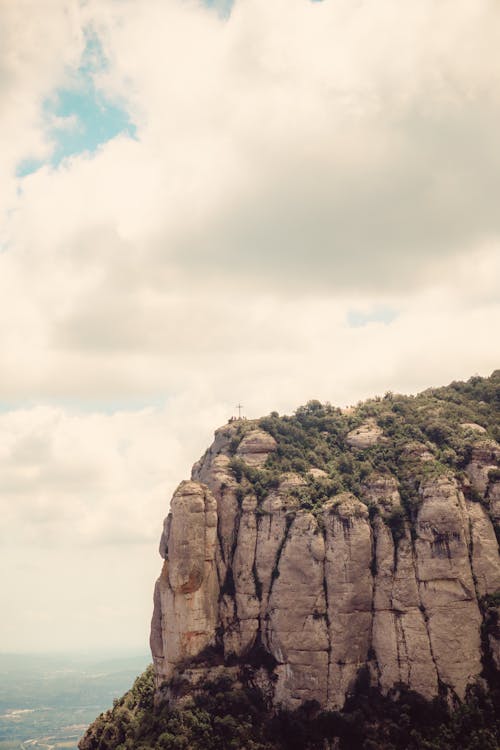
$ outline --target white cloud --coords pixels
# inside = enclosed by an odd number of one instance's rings
[[[42,159],[50,155],[51,145],[47,139],[43,122],[42,103],[55,87],[62,84],[69,68],[77,64],[82,49],[83,41],[78,4],[75,0],[46,0],[40,3],[29,0],[0,0],[0,138],[2,145],[0,156],[0,173],[2,177],[2,189],[0,199],[0,213],[8,208],[15,195],[15,182],[11,179],[20,161],[28,159]]]
[[[157,228],[164,261],[195,275],[242,273],[271,287],[296,282],[315,288],[320,281],[312,260],[323,268],[322,281],[329,287],[383,286],[392,267],[402,283],[418,282],[434,254],[454,256],[499,231],[496,207],[499,97],[498,68],[499,10],[492,3],[395,3],[311,3],[300,0],[291,3],[237,2],[228,23],[222,23],[197,4],[150,3],[148,15],[135,3],[128,4],[120,25],[110,6],[97,17],[113,65],[103,84],[127,99],[140,124],[142,151],[153,155],[163,176],[160,192],[152,186],[153,201],[164,199]]]
[[[9,603],[29,584],[32,561],[37,559],[47,580],[71,548],[71,564],[45,587],[52,614],[45,615],[41,595],[32,616],[41,622],[37,645],[50,645],[56,613],[84,640],[90,617],[62,610],[69,579],[79,579],[80,597],[90,609],[94,590],[104,639],[112,640],[113,618],[128,619],[135,598],[147,609],[156,563],[155,546],[168,496],[241,398],[249,416],[292,409],[312,397],[343,405],[385,390],[413,391],[498,367],[498,347],[493,333],[500,325],[498,188],[500,12],[496,3],[479,0],[376,1],[237,0],[228,21],[193,0],[9,2],[0,0],[3,40],[0,51],[2,167],[0,375],[4,413],[0,415],[1,498],[7,560],[17,568],[21,588],[9,587]],[[137,127],[137,139],[118,136],[92,153],[75,155],[20,180],[13,174],[20,160],[49,154],[41,103],[76,74],[88,28],[99,34],[108,64],[94,73],[97,89],[126,108]],[[136,583],[129,608],[105,611],[105,581],[117,574]],[[398,312],[393,322],[348,327],[347,311],[385,308]],[[16,627],[23,602],[14,607],[4,642],[18,648],[33,635]],[[122,637],[136,639],[140,618]],[[137,573],[148,554],[148,574]]]
[[[3,572],[2,587],[3,615],[0,627],[2,649],[21,651],[145,646],[147,642],[153,583],[159,569],[158,545],[162,518],[168,511],[168,499],[181,477],[188,476],[194,453],[201,453],[215,425],[222,418],[219,409],[199,403],[197,424],[183,418],[186,405],[180,397],[169,407],[111,414],[77,412],[51,406],[27,408],[0,414],[0,511],[2,518],[0,546]]]

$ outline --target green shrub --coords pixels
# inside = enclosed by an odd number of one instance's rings
[[[487,692],[478,685],[469,687],[465,701],[450,708],[444,699],[426,701],[423,697],[400,686],[387,697],[371,687],[367,674],[361,669],[354,689],[343,711],[322,711],[316,702],[308,702],[295,711],[281,711],[270,713],[260,692],[252,687],[238,688],[228,678],[213,682],[208,682],[179,708],[170,708],[166,703],[140,708],[135,687],[118,702],[118,706],[97,719],[80,743],[82,750],[318,750],[334,745],[340,750],[454,750],[498,750],[500,739],[500,696],[497,688]],[[132,706],[126,734],[119,708],[126,702]],[[151,672],[145,678],[151,684]],[[262,666],[258,659],[254,666]]]

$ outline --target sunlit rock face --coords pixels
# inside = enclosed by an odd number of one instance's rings
[[[158,682],[170,679],[174,667],[184,660],[197,654],[214,641],[214,635],[218,620],[218,605],[219,587],[215,561],[217,542],[217,519],[216,502],[207,486],[194,482],[182,482],[171,501],[171,514],[166,524],[160,547],[165,556],[164,567],[155,587],[155,606],[151,632],[151,646]]]
[[[238,419],[217,431],[213,444],[193,468],[191,481],[182,482],[173,497],[159,548],[165,564],[156,585],[151,637],[158,691],[175,676],[208,673],[216,664],[222,669],[248,669],[274,705],[293,709],[310,700],[330,709],[341,709],[361,678],[386,695],[403,685],[429,699],[443,691],[463,699],[468,685],[480,677],[485,659],[500,666],[500,645],[494,631],[481,638],[484,599],[500,590],[500,560],[494,522],[500,520],[499,445],[466,422],[456,428],[476,442],[464,454],[468,460],[460,471],[444,467],[438,450],[429,440],[408,438],[396,450],[397,469],[380,470],[369,464],[369,450],[385,450],[391,439],[373,417],[340,433],[341,460],[363,460],[363,475],[348,491],[334,486],[332,465],[302,467],[295,471],[282,461],[286,446],[259,423]],[[314,439],[332,445],[328,430],[316,434]]]

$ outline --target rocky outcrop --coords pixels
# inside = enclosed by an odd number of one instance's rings
[[[366,664],[371,643],[373,587],[371,568],[372,542],[371,530],[366,506],[352,495],[346,494],[327,502],[324,512],[325,538],[325,588],[328,602],[327,607],[330,656],[328,675],[328,706],[338,708],[343,706],[347,694],[352,691],[360,668]]]
[[[155,605],[151,633],[151,646],[158,684],[170,678],[176,665],[198,654],[215,640],[215,632],[218,622],[218,607],[219,587],[215,562],[218,517],[214,498],[206,486],[193,482],[182,482],[171,501],[171,512],[166,523],[160,546],[166,557],[161,575],[156,584],[154,598]]]
[[[349,432],[346,439],[347,444],[352,447],[361,449],[366,448],[379,442],[382,438],[383,432],[373,419],[371,419]]]
[[[462,429],[480,433],[486,433],[486,429],[480,425],[476,423],[468,422],[464,422],[459,425]]]
[[[317,521],[311,513],[297,513],[290,526],[279,557],[275,562],[272,584],[265,616],[265,643],[277,663],[274,671],[276,676],[275,702],[295,708],[306,700],[316,700],[322,705],[326,705],[328,686],[328,638],[326,612],[327,608],[324,584],[325,542]]]
[[[264,464],[270,453],[276,450],[277,445],[275,440],[271,435],[260,429],[254,429],[247,433],[239,445],[237,451],[237,455],[241,457],[249,466],[260,466]]]
[[[341,709],[361,677],[385,694],[402,685],[430,699],[442,690],[463,699],[468,685],[481,675],[485,657],[500,664],[498,633],[492,631],[481,641],[485,598],[500,589],[500,560],[493,522],[500,519],[498,471],[500,447],[469,422],[461,425],[475,440],[464,474],[446,470],[436,459],[436,449],[424,442],[409,439],[399,450],[398,459],[406,474],[405,503],[398,477],[388,471],[366,473],[354,492],[331,491],[328,472],[313,465],[300,474],[287,470],[270,482],[267,459],[281,448],[276,439],[256,423],[235,421],[217,431],[213,445],[193,468],[191,481],[183,482],[174,494],[159,546],[165,564],[156,585],[151,640],[158,689],[178,673],[189,676],[193,661],[212,669],[208,652],[222,664],[247,666],[272,703],[294,709],[307,701],[316,701],[323,707]],[[357,455],[389,440],[372,418],[353,430],[345,430],[345,451]],[[328,494],[318,503],[311,499],[311,487]]]
[[[382,515],[377,515],[373,522],[373,555],[371,563],[374,572],[372,644],[374,655],[374,675],[382,692],[387,693],[394,685],[403,684],[429,699],[436,694],[438,686],[438,675],[431,648],[424,610],[421,602],[417,580],[417,561],[408,522],[404,524],[400,538],[395,539],[383,516],[401,508],[401,500],[396,481],[393,477],[372,475],[363,486],[363,498],[372,503],[382,511]]]
[[[500,458],[500,446],[492,440],[482,440],[473,446],[471,460],[467,467],[467,472],[473,487],[480,495],[486,495],[490,480],[489,475],[491,470],[497,469]]]
[[[470,535],[463,499],[454,482],[447,477],[426,481],[421,488],[422,504],[417,517],[415,549],[417,576],[420,600],[425,614],[431,650],[440,681],[453,689],[462,698],[468,683],[473,681],[481,671],[480,626],[481,620],[470,557]]]

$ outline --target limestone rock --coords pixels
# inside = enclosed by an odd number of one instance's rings
[[[472,568],[476,584],[477,592],[480,597],[500,590],[500,560],[497,541],[493,525],[487,512],[480,503],[468,502],[467,509],[471,526],[471,552]]]
[[[181,483],[174,495],[159,544],[164,566],[155,588],[151,643],[158,686],[179,671],[196,687],[215,670],[237,670],[249,659],[255,684],[260,684],[271,704],[293,709],[308,701],[317,701],[323,708],[342,709],[363,670],[384,695],[402,684],[429,699],[438,694],[438,684],[462,698],[468,685],[482,673],[481,598],[500,589],[500,560],[493,522],[500,522],[500,483],[497,478],[500,446],[464,422],[462,428],[472,433],[471,458],[464,477],[445,473],[431,442],[408,441],[396,456],[403,472],[396,477],[387,470],[374,471],[358,484],[359,498],[347,491],[319,504],[307,494],[329,474],[311,464],[302,474],[286,471],[274,477],[267,472],[256,472],[255,488],[247,478],[239,483],[231,468],[232,454],[259,470],[278,443],[256,424],[234,422],[216,431],[214,443],[194,466],[191,481]],[[388,439],[372,419],[346,436],[349,447],[359,450]],[[500,667],[500,634],[491,630],[485,636],[491,660]],[[213,647],[218,662],[194,663],[192,658],[201,659],[207,646]],[[325,446],[336,435],[320,429]]]
[[[426,462],[435,460],[434,456],[426,445],[417,441],[409,441],[404,447],[402,458],[408,462]]]
[[[192,481],[181,483],[172,500],[170,529],[168,539],[168,555],[158,582],[155,594],[155,609],[153,614],[152,643],[158,684],[170,677],[175,666],[198,653],[205,647],[214,641],[218,619],[217,606],[219,591],[215,565],[215,557],[217,534],[217,519],[216,502],[209,490],[201,484]]]
[[[470,422],[464,422],[460,424],[460,427],[465,430],[469,430],[473,432],[484,433],[486,432],[485,428],[478,424]]]
[[[234,476],[230,469],[230,458],[228,454],[230,442],[236,433],[234,423],[226,428],[222,428],[216,431],[214,444],[200,461],[193,466],[192,477],[197,481],[202,482],[208,486],[217,502],[219,545],[217,551],[216,562],[220,581],[225,579],[228,567],[231,563],[237,532],[237,521],[239,505],[237,495],[238,486]]]
[[[327,472],[321,469],[314,467],[307,472],[311,476],[315,479],[328,477],[328,476]]]
[[[480,626],[481,620],[469,558],[467,520],[463,512],[456,483],[446,477],[426,481],[421,489],[422,503],[417,520],[416,529],[417,537],[415,545],[420,596],[425,611],[432,652],[440,680],[454,690],[463,699],[467,685],[481,672]]]
[[[275,439],[268,433],[260,429],[254,429],[247,433],[239,445],[237,451],[237,455],[245,461],[250,466],[258,467],[264,464],[270,453],[276,450],[277,445]]]
[[[498,524],[500,524],[500,481],[497,480],[495,481],[490,480],[487,493],[487,497],[489,505],[489,509],[492,520]]]
[[[328,638],[326,618],[326,606],[324,584],[324,541],[315,519],[310,513],[299,513],[291,525],[273,578],[268,610],[269,618],[266,629],[266,644],[278,663],[276,670],[277,678],[275,701],[294,709],[307,700],[316,700],[322,705],[326,705],[328,674]]]
[[[347,694],[352,691],[359,669],[367,662],[372,625],[372,606],[373,584],[371,569],[372,551],[372,539],[367,507],[348,492],[326,503],[323,516],[325,528],[325,573],[327,600],[328,627],[330,646],[328,684],[328,707],[342,707]]]
[[[491,656],[492,661],[496,669],[500,671],[500,606],[497,606],[492,613],[492,621],[488,624],[490,625],[489,630],[488,639]]]
[[[377,683],[383,693],[387,693],[395,684],[402,683],[429,699],[437,693],[437,673],[432,657],[429,638],[423,614],[421,610],[410,531],[406,527],[404,537],[400,539],[396,550],[390,530],[379,516],[374,523],[376,571],[374,585],[374,615],[372,639],[378,668]]]
[[[346,438],[346,441],[349,446],[360,449],[366,448],[375,444],[381,440],[383,432],[373,419],[370,419],[360,426],[349,432]]]
[[[390,512],[396,507],[401,506],[401,501],[398,489],[398,484],[396,480],[393,476],[373,473],[366,480],[362,488],[363,494],[363,498],[369,503],[373,503],[379,507],[383,511]]]
[[[163,530],[159,546],[159,553],[162,558],[166,559],[168,555],[168,542],[170,531],[172,519],[172,515],[170,512],[164,520]]]
[[[193,466],[191,474],[191,480],[209,484],[208,479],[213,472],[215,467],[215,460],[217,456],[229,456],[231,441],[237,439],[238,429],[238,422],[233,422],[215,430],[214,440],[212,444],[205,453]]]
[[[287,493],[288,491],[298,487],[305,486],[307,483],[305,479],[299,475],[293,472],[289,472],[284,474],[283,474],[280,480],[279,487],[281,493]]]
[[[227,637],[224,638],[225,651],[240,656],[251,648],[257,635],[260,611],[260,602],[257,592],[255,572],[254,568],[257,537],[257,518],[256,513],[257,501],[254,495],[246,497],[243,501],[241,511],[236,548],[233,559],[233,577],[235,593],[235,620],[226,630]]]
[[[488,487],[490,470],[498,468],[500,460],[500,447],[495,441],[489,440],[483,440],[473,445],[471,460],[466,469],[468,475],[474,489],[484,497]]]
[[[279,554],[285,541],[289,525],[292,520],[292,514],[297,506],[297,501],[286,494],[286,487],[280,487],[279,492],[272,493],[263,501],[258,521],[258,530],[256,552],[255,557],[256,575],[261,591],[261,617],[265,617],[267,610],[267,604],[274,572],[278,570],[278,564]]]

